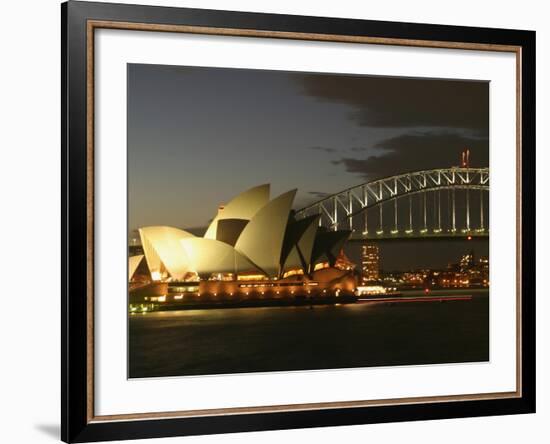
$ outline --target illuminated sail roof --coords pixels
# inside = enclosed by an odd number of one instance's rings
[[[297,190],[292,190],[279,196],[268,203],[259,210],[245,227],[235,245],[235,249],[245,256],[260,269],[270,276],[275,276],[279,275],[281,252],[290,211]]]
[[[136,271],[144,256],[145,255],[138,255],[134,256],[130,256],[129,259],[128,271],[129,275],[129,280],[131,280]]]
[[[153,280],[161,280],[167,277],[167,272],[173,280],[184,280],[188,274],[197,275],[206,280],[213,274],[261,273],[273,278],[280,277],[287,269],[302,269],[305,274],[311,271],[311,264],[322,258],[326,258],[333,264],[340,248],[349,237],[350,231],[326,231],[318,226],[320,215],[314,215],[297,221],[291,212],[292,206],[297,190],[291,190],[269,201],[269,185],[261,185],[244,192],[232,200],[213,220],[204,237],[197,237],[186,231],[166,226],[142,227],[139,231],[145,257]],[[141,259],[137,256],[129,259],[129,279],[133,276]]]
[[[167,271],[176,279],[180,279],[189,271],[188,258],[179,240],[195,236],[190,233],[176,228],[165,226],[153,226],[139,229],[141,239],[148,266],[152,273],[161,271],[161,264],[163,264]]]
[[[214,218],[205,233],[204,238],[213,239],[218,239],[217,235],[218,221],[222,219],[234,219],[249,220],[263,207],[269,202],[270,192],[270,184],[264,184],[252,188],[238,195],[223,207]]]
[[[256,267],[249,262],[246,258],[238,252],[231,246],[223,242],[211,239],[206,239],[197,237],[180,239],[181,246],[182,245],[188,259],[187,267],[198,274],[202,278],[207,278],[214,273],[231,273],[236,274],[240,272],[256,271]]]

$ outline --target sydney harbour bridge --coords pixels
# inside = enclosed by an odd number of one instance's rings
[[[453,167],[411,172],[366,182],[325,197],[295,212],[298,219],[316,214],[320,215],[319,225],[331,230],[352,230],[351,240],[442,238],[460,238],[487,237],[489,233],[489,168]]]

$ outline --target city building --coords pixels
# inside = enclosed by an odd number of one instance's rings
[[[473,250],[462,255],[458,263],[449,265],[446,270],[436,272],[432,272],[429,278],[426,282],[426,286],[446,288],[485,288],[489,287],[489,259],[486,257],[481,257],[476,260]]]
[[[462,256],[459,263],[460,269],[463,272],[472,268],[475,264],[475,258],[473,250],[470,250],[470,251]]]
[[[362,244],[361,260],[362,282],[365,283],[371,281],[375,281],[379,279],[380,272],[379,269],[379,262],[380,258],[379,253],[379,247],[374,244]]]
[[[429,268],[412,270],[400,272],[387,272],[380,276],[380,281],[387,287],[393,286],[402,290],[449,288],[488,288],[490,283],[489,280],[489,261],[488,257],[482,257],[476,258],[473,251],[468,251],[459,258],[458,262],[449,264],[445,269],[433,269]]]

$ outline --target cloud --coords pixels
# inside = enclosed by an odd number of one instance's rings
[[[465,129],[481,131],[485,136],[488,132],[489,104],[489,91],[488,82],[447,80],[374,77],[343,75],[326,75],[304,74],[298,78],[305,94],[327,102],[334,102],[348,105],[353,108],[349,117],[361,126],[372,127],[399,127],[403,128],[418,127],[431,127]]]
[[[318,151],[322,151],[328,153],[333,153],[338,151],[334,148],[319,146],[311,146],[307,148],[309,149]]]
[[[326,197],[330,195],[330,193],[318,191],[309,191],[308,194],[317,198],[322,198]]]
[[[369,180],[415,170],[450,167],[459,164],[460,156],[463,149],[468,147],[471,153],[470,162],[471,166],[480,167],[488,166],[489,158],[488,139],[471,137],[457,132],[412,132],[389,138],[377,143],[374,147],[384,150],[381,154],[368,156],[364,158],[345,157],[331,162],[336,165],[343,165],[347,172],[357,174]]]

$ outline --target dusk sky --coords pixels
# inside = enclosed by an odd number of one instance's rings
[[[397,78],[237,69],[129,64],[128,69],[128,170],[129,230],[148,225],[168,225],[186,229],[207,226],[218,206],[248,188],[270,182],[272,197],[293,188],[298,189],[294,208],[300,208],[324,196],[372,179],[409,171],[458,165],[461,151],[467,146],[471,150],[471,166],[488,166],[489,83],[484,82]]]

